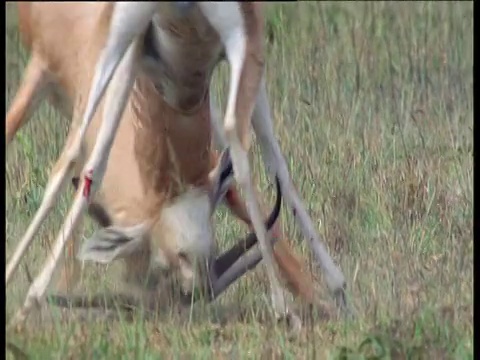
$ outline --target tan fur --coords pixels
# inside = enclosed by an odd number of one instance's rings
[[[164,89],[157,90],[146,75],[139,75],[115,139],[102,185],[93,202],[105,209],[115,224],[126,226],[136,224],[153,216],[162,208],[170,204],[189,187],[208,187],[208,173],[216,163],[216,154],[211,148],[211,131],[209,123],[208,88],[203,99],[193,95],[200,92],[187,89],[181,96],[177,95],[179,108],[196,108],[190,114],[167,105],[161,91],[169,91]],[[31,52],[32,56],[23,80],[7,115],[6,126],[7,143],[11,141],[17,131],[26,121],[37,102],[35,97],[48,96],[53,105],[66,117],[73,118],[67,144],[72,137],[85,106],[96,60],[105,40],[113,3],[92,2],[88,3],[37,3],[19,2],[18,6],[20,31],[25,45]],[[274,248],[274,254],[283,275],[292,291],[310,303],[314,303],[313,279],[302,267],[300,262],[293,254],[285,240],[281,239]],[[242,83],[237,107],[245,106],[248,111],[242,112],[242,118],[238,117],[238,133],[244,147],[248,148],[247,134],[250,126],[248,119],[253,107],[253,100],[243,88],[248,88],[248,78],[259,76],[260,66],[252,73],[247,73]],[[162,235],[163,226],[155,226],[150,235],[152,244],[162,249],[172,264],[178,264],[173,244],[167,243],[170,238]],[[126,259],[127,275],[134,276],[145,272],[146,259],[151,256],[149,248],[146,244],[144,249]],[[73,258],[71,247],[59,288],[70,288],[76,283],[78,276],[78,265]],[[233,187],[229,191],[228,205],[237,217],[250,224],[244,204]],[[100,110],[88,130],[86,143],[82,156],[82,162],[92,150],[101,121]],[[263,59],[257,58],[256,54],[259,44],[248,43],[247,62],[263,64]],[[182,29],[170,22],[166,28],[182,37],[188,29]],[[201,79],[208,74],[194,74],[198,80],[191,85],[196,90],[202,86]],[[75,165],[74,175],[78,176],[83,164],[79,163]],[[187,71],[175,76],[184,78],[195,77]],[[257,11],[251,5],[242,5],[243,11]],[[247,28],[258,32],[255,23],[247,23]],[[278,223],[275,227],[275,236],[281,237]],[[62,156],[52,171],[52,177],[62,160]],[[72,247],[76,247],[77,236],[70,243]]]

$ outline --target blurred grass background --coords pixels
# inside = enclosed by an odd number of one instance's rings
[[[71,322],[40,331],[24,331],[7,336],[9,340],[33,358],[288,358],[369,358],[473,359],[473,2],[301,2],[297,3],[272,3],[265,6],[268,39],[267,84],[277,134],[295,183],[330,250],[346,274],[351,298],[358,314],[354,321],[309,321],[298,338],[290,341],[282,326],[274,326],[268,317],[269,299],[264,273],[259,269],[238,282],[216,303],[204,308],[199,303],[186,319],[171,314],[156,322],[139,319],[89,323]],[[6,178],[6,243],[8,259],[41,201],[48,174],[63,146],[68,123],[45,103],[7,149]],[[18,40],[16,8],[8,4],[6,24],[6,102],[8,106],[16,90],[28,57]],[[54,239],[68,207],[70,195],[65,196],[44,226],[25,262],[34,274],[45,259],[48,242]],[[222,209],[217,216],[217,237],[224,248],[246,230]],[[27,277],[22,269],[7,291],[7,317],[20,306],[27,289]],[[307,259],[308,254],[288,211],[282,211],[283,230]],[[261,191],[271,193],[255,146],[254,169]],[[226,89],[226,65],[215,76],[214,93],[224,100]],[[101,282],[104,272],[90,265],[91,283]],[[214,322],[215,314],[230,307],[228,321]]]

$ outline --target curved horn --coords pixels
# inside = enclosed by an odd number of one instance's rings
[[[245,274],[248,271],[256,267],[262,259],[261,253],[257,252],[245,259],[241,258],[257,243],[257,238],[254,232],[250,232],[246,237],[240,240],[231,248],[216,259],[211,266],[210,275],[210,286],[206,295],[206,301],[213,301],[235,281]],[[280,215],[282,195],[279,181],[276,177],[276,191],[277,195],[274,207],[270,215],[265,223],[268,232],[274,224]],[[187,305],[192,304],[192,293],[187,294],[181,293],[180,298],[181,302]],[[193,296],[193,303],[200,299],[198,296]],[[277,239],[272,239],[273,244]]]
[[[239,241],[231,248],[216,259],[213,265],[215,273],[218,277],[222,276],[225,271],[246,252],[257,243],[257,238],[255,232],[250,232],[246,237]],[[265,224],[267,231],[269,231],[275,223],[280,213],[282,197],[279,180],[276,176],[276,201],[273,209]]]

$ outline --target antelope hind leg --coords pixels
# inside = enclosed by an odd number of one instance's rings
[[[272,303],[278,317],[292,320],[297,328],[300,326],[300,319],[290,310],[285,297],[284,291],[279,282],[275,270],[271,246],[267,232],[262,221],[262,217],[259,205],[257,201],[251,177],[248,157],[248,153],[243,147],[237,134],[236,122],[234,115],[231,117],[226,116],[226,132],[230,145],[231,154],[234,171],[235,179],[240,188],[244,190],[247,210],[256,234],[269,281],[271,290]]]
[[[6,144],[9,144],[17,132],[28,120],[31,113],[35,110],[37,106],[45,97],[49,90],[49,73],[46,66],[39,55],[32,55],[25,70],[22,82],[13,100],[6,117]]]
[[[28,120],[31,114],[48,93],[50,89],[49,74],[47,67],[42,60],[40,56],[34,54],[30,59],[24,73],[22,82],[13,100],[6,117],[6,143],[9,144],[17,132]],[[20,261],[41,225],[52,208],[64,182],[70,166],[64,157],[60,157],[52,169],[46,187],[42,202],[27,230],[24,236],[18,245],[7,266],[6,271],[6,284],[7,286]]]
[[[304,206],[302,201],[293,184],[290,177],[287,165],[273,131],[273,125],[268,102],[265,81],[263,76],[252,117],[252,124],[260,146],[264,162],[270,175],[277,175],[280,181],[283,195],[286,202],[292,210],[296,219],[299,223],[303,234],[309,241],[309,245],[313,252],[325,276],[329,288],[341,309],[347,312],[351,311],[347,305],[345,294],[345,289],[346,285],[345,278],[341,270],[333,261],[324,245],[320,240],[320,236],[315,229],[313,223]]]
[[[233,166],[235,179],[239,187],[244,191],[247,210],[257,237],[270,285],[272,304],[277,317],[291,320],[297,330],[301,325],[300,319],[290,310],[284,295],[284,291],[279,282],[274,265],[271,246],[267,237],[267,233],[261,217],[261,212],[255,195],[251,176],[248,156],[250,128],[250,120],[263,70],[263,64],[262,27],[260,9],[256,3],[228,3],[198,3],[205,17],[220,36],[230,67],[230,83],[224,125],[227,143],[229,147]],[[245,12],[249,12],[249,27],[245,26]]]

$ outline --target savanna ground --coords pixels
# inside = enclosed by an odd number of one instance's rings
[[[298,338],[289,339],[284,326],[271,321],[265,274],[260,268],[235,284],[213,305],[198,304],[181,317],[174,310],[153,322],[139,316],[132,319],[54,322],[53,326],[8,333],[6,339],[33,359],[58,358],[300,358],[383,358],[468,359],[473,357],[473,3],[461,2],[429,3],[311,3],[269,4],[267,11],[268,44],[267,81],[277,135],[292,172],[292,176],[330,250],[346,274],[351,300],[358,314],[354,320],[308,320]],[[49,170],[62,149],[68,123],[44,103],[8,149],[6,169],[6,213],[7,259],[19,240],[40,203]],[[6,96],[7,106],[16,91],[27,57],[18,40],[15,10],[7,9],[7,41]],[[34,274],[45,259],[48,243],[55,237],[72,195],[71,190],[48,220],[24,262]],[[225,247],[246,230],[222,208],[217,215],[217,238]],[[22,302],[29,282],[22,267],[7,290],[7,320]],[[283,230],[307,260],[308,253],[289,212],[282,211]],[[115,267],[95,274],[89,264],[86,278],[88,286],[112,281]],[[260,188],[271,194],[255,147],[254,168]],[[226,72],[224,66],[215,79],[214,92],[224,100]],[[87,236],[94,227],[88,222]]]

